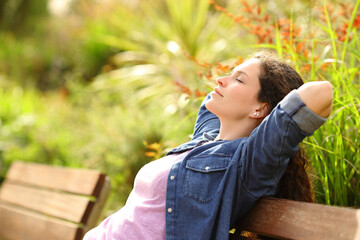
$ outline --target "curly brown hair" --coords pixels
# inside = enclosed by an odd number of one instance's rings
[[[279,58],[272,52],[259,51],[250,57],[255,58],[259,60],[260,64],[260,73],[259,78],[260,86],[260,90],[258,94],[258,100],[264,103],[268,103],[269,112],[291,91],[300,87],[304,83],[301,77],[292,66]],[[309,167],[310,167],[309,160],[307,157],[303,148],[299,147],[299,149],[293,157],[291,157],[286,170],[278,185],[278,191],[275,197],[307,202],[314,202],[315,198]]]
[[[259,59],[260,65],[260,76],[259,74],[260,89],[258,95],[258,102],[268,103],[268,113],[270,113],[285,96],[293,90],[298,88],[304,83],[301,77],[290,64],[279,58],[275,53],[267,51],[258,51],[249,57]],[[286,169],[278,185],[278,191],[274,197],[306,202],[315,202],[315,197],[312,182],[309,160],[303,148],[299,146],[299,150],[290,159]],[[230,234],[229,239],[234,240],[248,238],[258,238],[258,235],[247,231],[236,231],[234,235]],[[266,239],[268,238],[262,237],[259,239]]]

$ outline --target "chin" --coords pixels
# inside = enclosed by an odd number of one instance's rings
[[[212,98],[205,104],[205,105],[207,109],[208,110],[212,113],[218,116],[219,116],[218,113],[219,115],[219,110],[222,110],[220,109],[222,108],[218,109],[220,107],[216,106],[216,104]]]

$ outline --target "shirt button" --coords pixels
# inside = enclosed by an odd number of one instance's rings
[[[169,208],[167,209],[168,213],[170,213],[174,210],[171,208]]]
[[[210,168],[209,166],[206,166],[205,169],[206,170],[208,171]]]
[[[170,179],[173,180],[175,179],[175,176],[171,175],[173,176],[170,176]]]

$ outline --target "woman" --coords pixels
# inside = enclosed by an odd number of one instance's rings
[[[163,158],[148,164],[141,169],[136,178],[133,190],[123,208],[103,221],[99,226],[87,233],[84,239],[164,239],[171,240],[188,239],[207,240],[212,239],[221,240],[228,239],[230,230],[238,219],[248,212],[261,197],[275,195],[303,201],[312,201],[311,185],[308,180],[304,166],[306,162],[299,152],[298,144],[307,136],[311,134],[324,123],[332,108],[332,85],[328,82],[313,82],[305,84],[295,70],[285,63],[266,53],[258,53],[234,69],[231,75],[217,79],[218,86],[205,99],[199,110],[192,140],[172,150]]]

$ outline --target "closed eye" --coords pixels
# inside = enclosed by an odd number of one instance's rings
[[[235,80],[241,83],[243,83],[243,82],[240,78],[236,78]]]

